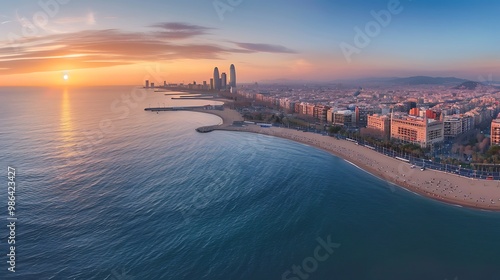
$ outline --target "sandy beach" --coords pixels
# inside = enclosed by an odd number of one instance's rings
[[[205,127],[209,130],[222,130],[247,132],[263,134],[287,139],[319,148],[331,153],[382,179],[411,191],[430,198],[452,204],[480,209],[500,211],[500,181],[475,179],[467,178],[453,174],[427,169],[422,171],[418,168],[411,168],[410,164],[382,154],[349,141],[339,140],[333,137],[291,129],[274,127],[264,128],[257,125],[234,126],[232,121],[241,121],[242,117],[237,111],[227,109],[223,111],[211,110],[192,110],[216,115],[222,118],[223,123],[215,126]]]

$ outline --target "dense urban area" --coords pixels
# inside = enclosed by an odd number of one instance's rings
[[[210,82],[183,84],[163,84],[163,88],[194,90],[202,92],[216,92],[217,96],[234,100],[228,105],[241,112],[246,121],[263,123],[326,134],[362,142],[371,147],[395,151],[406,157],[421,158],[432,162],[493,172],[499,172],[500,154],[500,122],[497,118],[500,111],[499,105],[500,87],[490,82],[477,82],[454,78],[412,77],[408,78],[378,79],[329,83],[303,83],[287,81],[236,85],[235,78],[229,80],[224,72],[220,77],[217,67]],[[231,76],[235,76],[234,66],[230,65]],[[146,87],[155,87],[147,82]]]

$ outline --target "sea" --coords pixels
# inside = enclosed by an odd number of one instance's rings
[[[112,87],[0,87],[0,165],[2,170],[0,196],[0,279],[206,279],[296,280],[309,279],[412,279],[461,280],[500,279],[500,213],[469,209],[432,200],[407,191],[371,175],[341,159],[316,148],[276,137],[248,133],[219,131],[203,134],[194,131],[197,127],[221,123],[221,119],[214,115],[184,111],[146,112],[145,107],[189,106],[215,104],[213,100],[172,100],[170,95],[130,86]],[[14,272],[10,271],[11,247],[15,247]],[[15,193],[8,194],[8,182],[15,181]],[[14,213],[8,213],[8,203],[15,198]],[[8,169],[15,170],[14,178],[8,175]],[[15,217],[15,229],[8,228]]]

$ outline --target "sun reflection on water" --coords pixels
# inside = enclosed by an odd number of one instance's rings
[[[74,131],[73,124],[71,116],[71,103],[69,93],[66,87],[63,92],[61,103],[60,129],[61,135],[61,144],[64,150],[65,157],[68,157],[72,155],[71,148],[74,144]]]

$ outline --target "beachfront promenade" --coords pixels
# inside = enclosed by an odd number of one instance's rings
[[[214,114],[222,118],[222,124],[198,128],[198,132],[207,132],[219,130],[258,133],[287,139],[309,145],[324,150],[344,159],[364,170],[388,182],[391,188],[396,185],[421,195],[452,204],[475,208],[500,211],[500,181],[476,179],[462,177],[455,174],[428,169],[423,171],[418,168],[411,168],[411,164],[380,153],[367,147],[362,146],[350,141],[342,140],[316,133],[305,132],[300,130],[277,127],[263,127],[252,124],[242,124],[243,118],[237,111],[225,108],[224,110],[208,110],[201,108],[191,108],[190,111]],[[235,121],[238,125],[232,125]]]

